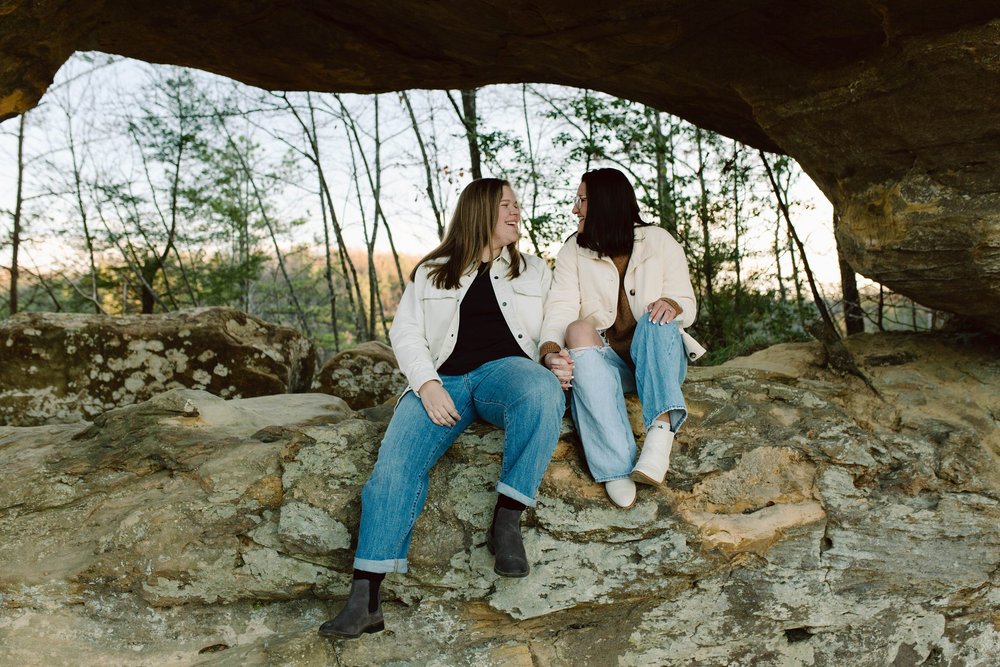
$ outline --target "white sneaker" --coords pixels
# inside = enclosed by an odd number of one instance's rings
[[[675,433],[669,430],[669,425],[664,422],[656,421],[648,432],[639,459],[631,475],[631,479],[637,482],[658,486],[662,485],[669,466],[669,460]]]
[[[605,483],[607,493],[613,503],[620,507],[627,509],[633,506],[636,501],[636,484],[630,479],[622,479],[620,480],[612,480]]]

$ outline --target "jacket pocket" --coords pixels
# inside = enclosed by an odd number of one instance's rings
[[[453,319],[457,315],[459,307],[458,292],[454,290],[428,289],[420,298],[425,320],[425,329],[428,340],[442,339]]]
[[[540,285],[536,283],[522,283],[514,282],[510,284],[515,293],[520,297],[535,297],[540,299],[542,295]]]

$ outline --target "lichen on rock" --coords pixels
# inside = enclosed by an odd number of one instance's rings
[[[265,323],[239,311],[226,308],[198,308],[157,315],[111,317],[68,313],[21,313],[0,323],[0,340],[7,339],[0,349],[0,424],[34,425],[91,419],[109,409],[141,402],[167,390],[182,388],[206,390],[226,399],[305,391],[310,386],[316,362],[312,342],[294,330]]]

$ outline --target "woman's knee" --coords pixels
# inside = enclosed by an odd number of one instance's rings
[[[536,402],[541,405],[556,404],[564,401],[561,384],[554,374],[543,367],[539,364],[535,364],[530,373],[524,377],[527,381],[520,391],[522,398],[530,402]]]
[[[383,440],[378,457],[365,487],[373,491],[395,489],[405,486],[419,476],[411,458],[407,453],[406,448],[387,440]]]
[[[594,326],[584,320],[577,320],[568,325],[565,336],[566,344],[566,348],[573,348],[593,346],[601,346],[602,342]]]
[[[647,335],[653,335],[665,338],[680,338],[680,328],[674,320],[664,323],[654,323],[649,320],[648,316],[643,316],[637,324],[637,332],[640,330]]]

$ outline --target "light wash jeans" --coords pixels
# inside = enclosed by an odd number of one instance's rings
[[[565,405],[564,395],[554,374],[538,363],[523,357],[509,357],[489,362],[465,375],[441,376],[444,388],[448,391],[461,417],[453,427],[438,426],[430,420],[418,396],[412,392],[405,393],[397,406],[382,442],[374,469],[362,492],[362,512],[354,569],[380,573],[407,571],[407,555],[415,523],[426,501],[430,470],[463,430],[478,417],[504,429],[504,451],[497,492],[529,506],[535,506],[535,495],[558,441]]]
[[[607,345],[569,349],[574,365],[571,398],[572,415],[582,442],[590,471],[598,482],[629,478],[635,464],[637,449],[625,406],[624,393],[637,390],[641,402],[644,426],[647,430],[658,416],[668,412],[672,431],[676,432],[687,417],[687,411],[681,389],[688,365],[679,328],[673,322],[663,325],[651,323],[644,315],[637,323],[630,351],[636,370],[634,374],[624,360]]]

